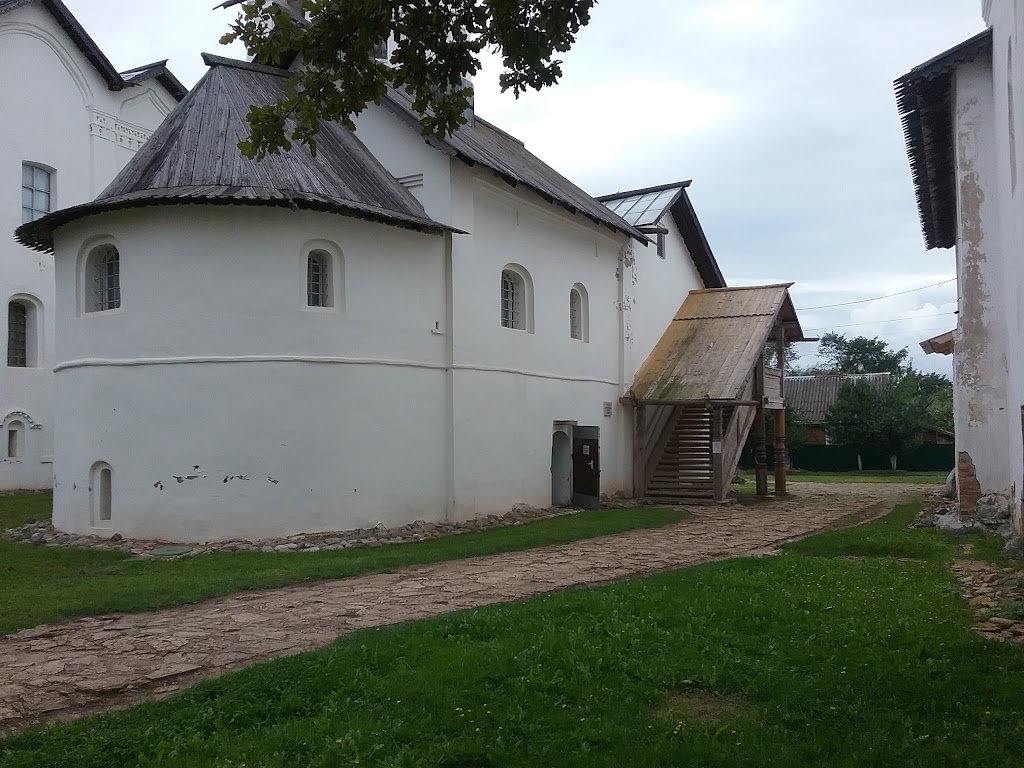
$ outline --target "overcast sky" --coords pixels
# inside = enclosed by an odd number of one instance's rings
[[[822,310],[809,309],[906,291],[948,280],[956,275],[952,251],[924,251],[892,84],[895,77],[983,29],[979,0],[601,0],[572,52],[565,56],[564,80],[555,88],[517,100],[498,91],[498,68],[489,65],[476,80],[476,111],[526,142],[527,147],[594,195],[692,178],[691,197],[729,284],[790,281],[804,328],[811,336],[834,330],[853,335],[878,336],[898,347],[908,346],[920,369],[949,372],[949,358],[923,355],[916,342],[955,327],[956,282],[887,299]],[[119,70],[167,57],[175,74],[189,87],[203,75],[202,50],[243,57],[245,51],[217,43],[234,13],[213,9],[214,0],[64,0]],[[813,345],[802,345],[805,363],[812,359]]]

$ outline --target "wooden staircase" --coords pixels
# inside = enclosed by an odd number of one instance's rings
[[[662,499],[714,499],[714,481],[712,447],[712,412],[701,407],[678,407],[678,415],[647,483],[644,495],[649,498]]]

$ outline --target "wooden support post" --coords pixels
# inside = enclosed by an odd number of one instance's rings
[[[712,458],[714,493],[715,501],[722,501],[725,497],[727,485],[723,476],[724,467],[723,462],[723,407],[715,406],[712,410]]]
[[[646,433],[646,409],[644,405],[636,404],[633,410],[634,416],[633,477],[633,497],[639,499],[643,497],[646,491],[646,470],[644,458],[645,448],[644,442]]]
[[[783,496],[787,494],[786,486],[787,482],[785,437],[785,410],[774,410],[774,417],[775,447],[774,453],[775,459],[775,487],[774,491],[775,495]]]
[[[784,408],[774,411],[775,459],[775,495],[780,496],[787,495],[787,478],[785,432],[785,420],[786,412]],[[780,324],[777,328],[778,362],[780,373],[780,394],[785,405],[785,363],[786,355],[785,332],[784,327]]]
[[[764,401],[765,395],[765,364],[762,358],[755,367],[755,398],[758,402],[753,428],[754,442],[754,458],[756,481],[756,494],[761,497],[768,496],[766,437],[766,431]]]

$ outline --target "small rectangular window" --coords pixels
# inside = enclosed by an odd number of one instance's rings
[[[25,304],[20,301],[12,300],[8,306],[8,330],[7,363],[9,367],[19,367],[23,368],[28,366],[28,334],[27,330],[28,322],[28,310]]]
[[[22,186],[22,223],[29,223],[45,216],[52,211],[51,184],[52,180],[50,172],[36,165],[25,163],[23,167]]]
[[[657,238],[657,253],[660,258],[665,259],[666,257],[666,237],[665,233],[658,233]]]
[[[19,430],[15,427],[9,427],[7,435],[7,458],[18,458],[20,449],[19,442]]]
[[[311,251],[307,259],[307,305],[311,307],[332,307],[330,266],[331,262],[331,255],[323,251]]]

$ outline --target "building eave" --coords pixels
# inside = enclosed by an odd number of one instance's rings
[[[915,68],[894,82],[915,190],[922,229],[927,248],[950,248],[956,244],[957,213],[955,165],[953,85],[955,72],[958,67],[986,56],[991,58],[993,32],[989,29]]]

